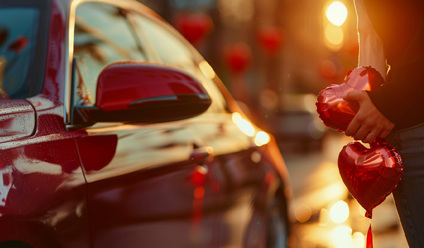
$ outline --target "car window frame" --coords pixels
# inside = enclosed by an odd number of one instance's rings
[[[109,5],[116,8],[122,9],[127,12],[134,8],[140,7],[137,2],[133,1],[127,1],[117,2],[113,0],[76,0],[71,3],[69,11],[68,34],[68,42],[69,46],[68,48],[69,64],[68,68],[70,72],[69,75],[69,82],[65,90],[65,106],[67,106],[65,110],[66,112],[65,117],[66,115],[65,123],[68,129],[72,129],[85,125],[83,124],[75,122],[74,114],[76,105],[74,97],[76,84],[78,84],[78,80],[80,79],[80,74],[77,69],[76,62],[74,58],[74,41],[75,35],[76,15],[76,11],[79,6],[88,3],[96,3]],[[135,35],[133,26],[128,18],[128,14],[126,12],[129,29],[131,29],[131,34],[136,42],[137,44],[137,48],[140,49],[138,41],[139,37],[136,33]],[[152,55],[146,51],[145,55],[146,57],[146,61],[150,61]],[[145,51],[140,50],[142,54]],[[93,91],[92,94],[96,94]]]

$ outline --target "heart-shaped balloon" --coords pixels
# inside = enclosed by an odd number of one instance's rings
[[[368,218],[372,218],[372,210],[382,202],[397,186],[401,178],[403,171],[403,167],[402,160],[398,152],[390,145],[382,141],[377,141],[370,144],[370,148],[366,148],[360,142],[352,142],[345,146],[343,148],[339,155],[338,162],[339,172],[343,180],[349,191],[365,210]]]
[[[199,44],[210,32],[213,28],[214,24],[210,16],[204,13],[182,13],[175,19],[174,24],[184,37],[191,43],[195,45],[199,45]]]
[[[343,83],[339,85],[331,85],[323,89],[318,96],[317,102],[316,104],[318,113],[324,124],[341,132],[345,131],[347,127],[355,115],[359,107],[357,103],[349,102],[343,100],[343,95],[353,90],[366,90],[370,91],[376,89],[384,83],[384,79],[378,71],[371,67],[358,67],[349,72],[346,76]]]

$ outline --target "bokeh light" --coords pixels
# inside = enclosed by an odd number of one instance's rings
[[[341,26],[346,21],[348,13],[346,6],[342,3],[338,1],[334,1],[327,7],[326,12],[326,16],[329,21],[333,24],[337,26]]]
[[[365,246],[365,235],[363,233],[359,232],[355,232],[352,236],[353,242],[355,248],[364,248]]]
[[[334,203],[330,209],[330,218],[333,222],[338,223],[342,223],[346,221],[348,219],[349,215],[349,208],[348,204],[344,201],[340,200],[341,201],[337,201],[335,204]]]
[[[295,217],[298,222],[303,223],[307,221],[311,218],[312,214],[312,210],[311,207],[305,204],[299,204],[295,209]]]
[[[255,137],[255,141],[254,141],[257,146],[261,146],[266,144],[269,143],[270,139],[270,137],[267,133],[263,131],[259,131],[256,135]]]
[[[334,247],[337,248],[354,248],[352,237],[352,228],[348,226],[338,226],[334,228],[331,234],[331,239]]]
[[[235,112],[234,114],[233,112],[232,118],[233,122],[237,125],[242,132],[250,137],[253,137],[255,134],[255,129],[251,123],[243,118],[240,113]]]
[[[344,40],[344,36],[343,29],[340,27],[329,24],[327,24],[324,29],[325,43],[328,48],[332,50],[338,50],[343,46]]]
[[[330,218],[328,209],[324,208],[320,210],[319,219],[319,225],[322,226],[327,226],[330,222]]]

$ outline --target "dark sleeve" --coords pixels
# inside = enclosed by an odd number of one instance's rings
[[[379,111],[383,113],[384,116],[396,124],[396,129],[401,129],[417,125],[424,122],[424,79],[423,75],[424,69],[424,62],[414,63],[410,65],[406,65],[398,70],[403,70],[391,78],[394,78],[385,84],[385,85],[378,89],[368,93],[372,101]]]
[[[406,0],[402,1],[388,0],[384,1],[380,0],[367,0],[365,1],[368,14],[373,25],[383,42],[385,54],[390,68],[388,79],[385,85],[378,89],[368,93],[375,106],[390,120],[395,123],[397,129],[404,128],[419,124],[424,122],[424,35],[422,3],[417,0]]]

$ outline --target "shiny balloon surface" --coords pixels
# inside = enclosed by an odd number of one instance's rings
[[[384,82],[384,80],[377,70],[371,67],[358,67],[349,72],[346,76],[343,83],[339,85],[331,85],[323,89],[319,94],[316,105],[318,114],[324,123],[326,125],[341,132],[345,131],[350,122],[355,115],[359,107],[357,103],[349,102],[343,100],[343,96],[349,92],[355,90],[364,90],[371,91],[381,86]]]
[[[390,145],[382,141],[376,142],[370,144],[370,149],[358,142],[352,142],[343,147],[339,155],[338,162],[339,172],[343,180],[349,191],[366,211],[366,216],[372,218],[372,210],[382,202],[397,186],[403,173],[403,167],[402,160],[398,152]]]

